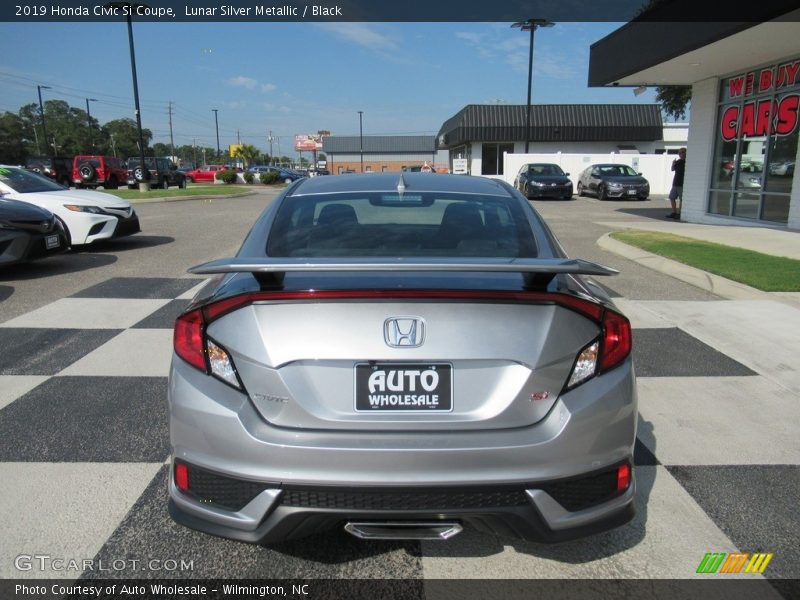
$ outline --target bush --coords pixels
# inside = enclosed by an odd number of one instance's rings
[[[243,176],[246,183],[251,185],[254,181],[254,175],[252,172],[246,171]]]
[[[237,174],[235,170],[228,169],[218,172],[215,177],[218,180],[222,181],[226,184],[232,184],[236,183],[237,179]]]
[[[271,184],[275,183],[278,179],[278,173],[273,171],[268,171],[270,172],[265,172],[260,174],[260,181],[264,184]]]

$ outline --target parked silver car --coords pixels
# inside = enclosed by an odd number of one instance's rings
[[[624,524],[634,516],[633,456],[637,411],[630,324],[591,277],[617,273],[607,267],[567,257],[541,217],[518,191],[502,181],[466,176],[385,173],[352,178],[334,177],[305,178],[289,186],[257,220],[237,255],[191,268],[192,273],[215,275],[176,321],[169,390],[172,473],[169,485],[169,510],[177,522],[209,533],[250,542],[271,543],[339,527],[361,538],[446,539],[467,526],[532,540],[558,541],[591,534]]]

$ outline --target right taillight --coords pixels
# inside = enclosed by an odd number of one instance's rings
[[[629,320],[624,316],[609,310],[605,310],[602,323],[603,330],[602,335],[602,343],[600,354],[599,372],[603,372],[615,368],[625,360],[631,352],[632,344],[631,328]]]

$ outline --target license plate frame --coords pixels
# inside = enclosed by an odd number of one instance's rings
[[[454,369],[452,364],[443,362],[418,363],[376,362],[357,363],[354,367],[354,410],[358,413],[387,414],[432,413],[438,414],[452,412],[454,403],[453,385]],[[384,373],[372,379],[372,391],[369,383],[375,373]],[[370,396],[377,396],[377,402]]]
[[[56,234],[57,235],[49,235],[45,237],[45,247],[49,250],[57,248],[61,245],[60,241],[60,237]]]

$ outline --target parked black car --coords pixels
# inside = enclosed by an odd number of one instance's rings
[[[170,160],[166,158],[145,157],[145,165],[149,172],[149,179],[151,186],[163,189],[167,189],[171,186],[177,186],[181,188],[186,188],[187,184],[186,175],[178,170],[176,165]],[[136,157],[128,158],[127,183],[129,189],[137,188],[139,183],[145,181],[146,173],[144,169],[140,166],[140,158]]]
[[[522,166],[515,179],[514,186],[529,199],[551,197],[569,200],[573,194],[573,185],[569,177],[569,173],[565,173],[559,165],[550,163],[531,163]]]
[[[596,195],[599,200],[605,200],[609,198],[626,198],[644,200],[648,198],[650,190],[649,182],[631,167],[623,164],[595,164],[588,167],[580,174],[577,186],[577,192],[580,197],[588,193]]]
[[[0,198],[0,267],[26,261],[43,258],[67,250],[68,245],[64,231],[54,215],[45,209],[28,203],[10,199]]]
[[[70,187],[72,174],[73,163],[72,158],[60,157],[51,158],[49,157],[29,157],[26,161],[25,168],[29,170],[45,176],[68,188]]]

